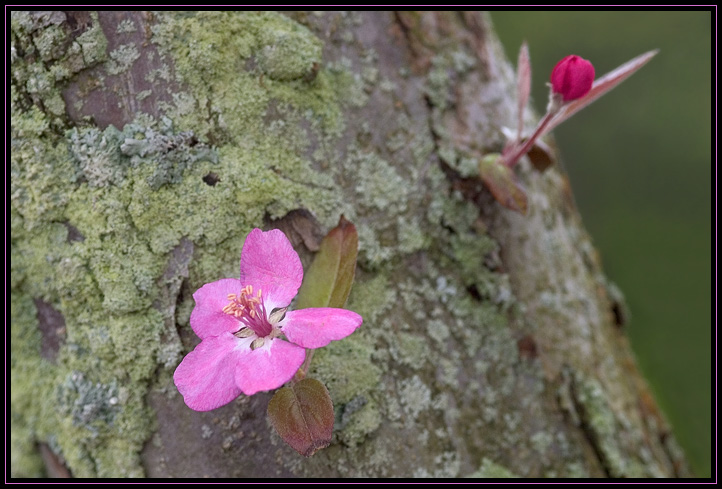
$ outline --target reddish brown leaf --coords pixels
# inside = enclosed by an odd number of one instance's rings
[[[536,170],[543,172],[554,163],[554,154],[551,148],[545,143],[538,138],[527,154],[527,156]]]
[[[525,215],[527,211],[527,198],[525,192],[516,181],[514,173],[512,169],[502,163],[500,154],[491,154],[484,157],[480,162],[480,175],[483,182],[489,189],[497,201],[504,206]]]
[[[350,292],[355,273],[356,261],[358,249],[358,237],[356,229],[352,223],[341,216],[338,226],[331,230],[322,241],[318,252],[312,264],[306,273],[298,295],[296,308],[300,309],[312,307],[343,307]]]
[[[278,390],[268,404],[268,416],[274,428],[283,440],[300,454],[306,457],[310,457],[319,450],[328,446],[331,441],[334,422],[333,404],[326,388],[319,380],[307,378],[296,383]]]

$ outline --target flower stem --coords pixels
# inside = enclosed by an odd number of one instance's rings
[[[519,158],[529,151],[539,136],[557,113],[559,109],[548,111],[544,117],[537,126],[534,132],[523,144],[513,151],[510,155],[503,158],[505,165],[511,168],[518,162]]]
[[[310,364],[314,354],[314,350],[306,350],[306,357],[303,363],[299,369],[296,373],[293,378],[294,383],[304,379],[310,367]]]

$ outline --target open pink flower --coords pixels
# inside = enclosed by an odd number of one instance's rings
[[[336,308],[312,308],[293,311],[286,311],[302,282],[303,270],[299,257],[282,231],[274,230],[264,232],[255,228],[247,237],[243,247],[240,265],[240,279],[224,279],[204,285],[193,294],[196,305],[190,317],[192,330],[203,340],[183,360],[174,373],[174,382],[189,407],[197,411],[208,411],[229,403],[242,393],[249,395],[279,387],[291,379],[305,359],[305,348],[314,349],[350,335],[362,322],[362,317],[354,312]]]

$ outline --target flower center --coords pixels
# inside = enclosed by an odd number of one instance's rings
[[[251,336],[251,331],[260,338],[264,338],[273,332],[273,326],[267,318],[267,313],[262,298],[262,292],[259,288],[254,296],[252,285],[246,285],[240,292],[240,294],[229,294],[227,297],[230,302],[223,308],[223,312],[233,316],[245,325],[235,335],[242,337],[246,337]]]

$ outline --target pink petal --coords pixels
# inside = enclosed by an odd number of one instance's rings
[[[300,287],[303,277],[303,271],[300,259],[283,232],[276,229],[264,233],[256,227],[247,237],[242,250],[240,266],[241,282],[245,285],[253,285],[254,291],[261,288],[266,308],[269,313],[273,308],[288,306]]]
[[[183,397],[186,404],[192,409],[198,411],[208,411],[229,403],[241,394],[241,390],[235,383],[235,372],[238,363],[242,358],[239,348],[246,346],[251,342],[240,340],[227,332],[203,340],[198,346],[185,357],[174,373],[174,382]]]
[[[281,386],[290,380],[305,360],[305,349],[277,338],[272,340],[268,340],[264,346],[253,351],[249,349],[243,351],[241,360],[236,367],[235,374],[236,385],[247,395],[252,395],[257,392],[271,390]]]
[[[205,285],[196,291],[193,295],[196,305],[191,314],[190,323],[193,330],[201,339],[219,335],[225,332],[237,332],[242,325],[238,320],[221,310],[230,302],[227,297],[230,293],[239,294],[241,289],[241,282],[236,279],[223,279]]]
[[[309,308],[288,312],[282,324],[282,330],[289,341],[305,348],[319,348],[325,346],[333,340],[339,340],[353,333],[362,323],[362,317],[357,313],[343,309],[333,308]]]

